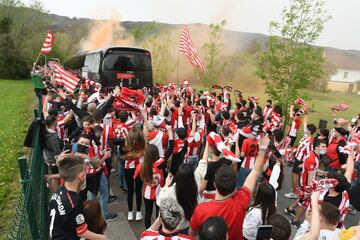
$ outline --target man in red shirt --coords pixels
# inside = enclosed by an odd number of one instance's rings
[[[190,222],[190,229],[189,234],[194,237],[197,235],[203,222],[211,216],[222,216],[224,219],[229,229],[229,240],[243,240],[242,229],[243,221],[250,201],[252,193],[256,185],[257,179],[262,171],[264,155],[269,143],[269,139],[267,137],[263,137],[260,141],[260,150],[253,169],[248,176],[243,186],[239,190],[235,191],[236,187],[236,175],[231,167],[226,165],[219,168],[215,176],[216,197],[214,201],[207,202],[199,204],[195,209]]]

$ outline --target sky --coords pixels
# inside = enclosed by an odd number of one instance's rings
[[[109,18],[113,15],[119,15],[121,21],[154,21],[166,23],[186,24],[189,23],[217,23],[224,19],[227,21],[226,29],[238,31],[268,34],[269,22],[280,20],[280,14],[282,9],[289,4],[290,0],[103,0],[99,1],[91,0],[43,0],[44,6],[49,12],[63,16],[93,18],[100,19]],[[360,16],[359,12],[360,6],[360,0],[327,0],[325,6],[332,19],[326,23],[323,31],[315,45],[327,46],[345,49],[356,49],[360,50]],[[26,0],[25,2],[30,2],[33,0]]]

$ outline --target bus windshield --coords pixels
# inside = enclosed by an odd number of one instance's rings
[[[109,70],[130,71],[151,71],[151,60],[150,56],[142,52],[119,51],[114,51],[105,55],[104,59],[103,60],[103,70]]]

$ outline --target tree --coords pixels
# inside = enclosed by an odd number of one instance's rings
[[[155,31],[158,26],[158,24],[154,21],[150,23],[140,24],[142,25],[136,25],[129,30],[129,32],[132,36],[134,39],[135,43],[140,43],[144,41],[150,34],[151,33]]]
[[[206,85],[209,89],[213,84],[220,80],[219,78],[225,70],[226,63],[227,62],[220,58],[220,49],[222,45],[218,42],[220,42],[221,33],[227,21],[223,20],[220,24],[210,24],[210,29],[208,32],[208,38],[209,38],[208,42],[204,44],[202,48],[205,50],[205,58],[206,66],[207,70],[205,74],[201,75],[199,71],[196,68],[195,72],[198,77],[203,79]]]
[[[319,78],[314,81],[310,82],[307,87],[307,89],[311,90],[315,90],[321,92],[325,92],[329,89],[327,89],[328,81],[329,81],[331,76],[335,74],[336,74],[337,70],[335,65],[330,62],[325,60],[322,65],[323,72],[324,74]]]
[[[13,78],[18,79],[28,77],[32,64],[40,50],[42,42],[43,42],[51,24],[49,17],[45,12],[40,1],[33,1],[31,5],[27,6],[20,1],[12,0],[0,0],[0,20],[2,29],[0,31],[0,77],[7,78]]]
[[[307,87],[309,83],[315,81],[324,75],[322,67],[324,61],[321,48],[315,48],[311,46],[318,38],[324,27],[324,23],[330,19],[324,8],[324,0],[290,0],[290,7],[285,7],[282,13],[282,20],[280,23],[270,22],[270,37],[268,43],[267,49],[259,53],[258,60],[257,74],[261,79],[265,80],[266,92],[269,96],[272,99],[283,108],[285,129],[288,118],[288,110],[290,103],[294,101],[297,97],[302,97],[303,93],[298,91]],[[279,33],[281,37],[274,35]]]
[[[144,44],[144,48],[148,49],[151,53],[152,57],[153,77],[155,82],[163,84],[168,83],[170,75],[174,70],[175,66],[175,62],[172,55],[170,51],[170,47],[169,40],[164,33],[162,34],[161,39],[156,35],[150,37],[146,40]]]

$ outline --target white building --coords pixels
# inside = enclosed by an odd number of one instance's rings
[[[336,69],[335,74],[330,77],[327,88],[332,91],[347,93],[360,93],[360,51],[347,51],[336,49],[328,49],[324,52],[324,56]]]

